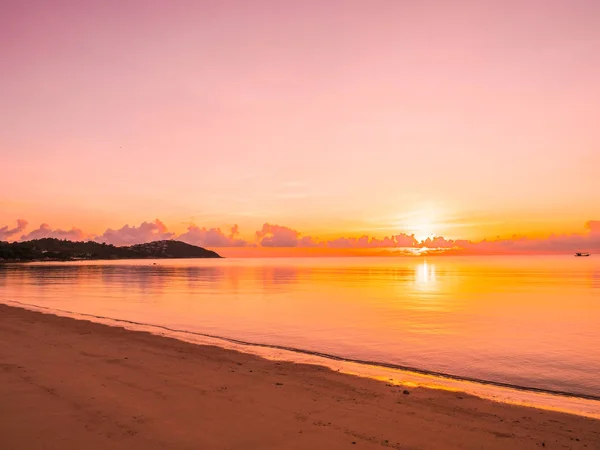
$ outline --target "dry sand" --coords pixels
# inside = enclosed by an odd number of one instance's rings
[[[0,305],[0,450],[68,449],[368,449],[382,448],[411,449],[600,449],[600,421],[556,412],[496,403],[457,393],[425,389],[410,389],[410,393],[378,381],[337,373],[321,367],[271,361],[221,348],[195,345],[149,334]]]

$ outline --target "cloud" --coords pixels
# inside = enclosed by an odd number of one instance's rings
[[[285,226],[265,223],[261,229],[255,233],[261,247],[315,248],[322,247],[333,249],[388,249],[392,248],[425,249],[425,253],[464,254],[521,254],[566,253],[578,251],[600,251],[600,220],[591,220],[586,223],[586,233],[580,234],[574,234],[552,235],[546,238],[531,238],[514,236],[508,239],[484,240],[476,242],[462,239],[448,239],[442,236],[433,237],[418,241],[413,234],[402,233],[382,238],[372,237],[365,235],[358,237],[340,237],[335,239],[323,241],[311,236],[302,236],[299,231]]]
[[[219,228],[212,228],[208,229],[204,227],[201,228],[196,225],[190,225],[187,232],[180,235],[175,239],[194,245],[206,247],[239,247],[246,246],[248,243],[244,240],[237,237],[239,234],[239,229],[238,225],[234,225],[231,229],[229,234],[227,235]]]
[[[587,222],[586,222],[585,226],[591,235],[600,235],[600,220],[591,220]]]
[[[10,229],[6,226],[0,228],[0,241],[5,240],[14,235],[23,232],[26,228],[28,224],[27,220],[21,219],[17,219],[17,227]]]
[[[70,240],[75,241],[80,241],[84,240],[86,236],[82,230],[77,228],[73,228],[70,230],[53,229],[46,223],[42,223],[38,229],[34,230],[29,233],[25,235],[21,236],[20,241],[27,241],[36,239],[49,238],[53,238]]]
[[[554,234],[544,238],[529,238],[521,236],[514,236],[508,239],[484,240],[478,242],[464,241],[454,241],[456,245],[452,249],[449,253],[470,254],[552,254],[567,253],[579,251],[600,251],[600,221],[592,220],[586,223],[586,233],[580,234]]]
[[[262,247],[298,247],[300,234],[299,232],[288,227],[266,223],[265,223],[261,229],[255,233],[257,239]]]
[[[98,242],[102,242],[119,246],[124,246],[150,242],[160,240],[169,240],[173,238],[175,233],[169,232],[164,224],[157,219],[153,222],[144,222],[137,227],[133,226],[125,225],[118,230],[108,229],[101,235],[94,239]]]
[[[471,242],[467,240],[457,240],[447,239],[441,236],[436,236],[432,238],[428,238],[417,243],[416,246],[422,248],[438,249],[442,249],[463,248],[471,244]]]
[[[370,237],[365,235],[359,238],[351,237],[352,238],[342,237],[331,240],[319,240],[311,236],[301,236],[300,232],[289,227],[273,224],[265,223],[261,229],[255,233],[257,239],[262,247],[289,247],[316,248],[323,247],[339,249],[351,248],[355,249],[382,248],[415,247],[417,243],[414,235],[400,234],[380,239]]]
[[[368,245],[369,241],[369,236],[363,236],[359,238],[349,238],[341,237],[327,242],[327,246],[331,248],[364,248]]]
[[[425,253],[464,254],[525,254],[564,253],[579,251],[600,251],[600,220],[591,220],[586,223],[586,232],[582,234],[572,234],[552,235],[546,238],[533,238],[514,236],[508,239],[484,240],[475,242],[462,239],[448,239],[442,236],[433,237],[418,241],[413,234],[402,233],[382,238],[372,237],[365,235],[358,237],[342,237],[330,240],[322,240],[309,236],[302,236],[299,231],[285,226],[265,223],[261,229],[255,233],[261,247],[280,247],[297,248],[323,247],[334,249],[387,249],[392,248],[425,249]]]
[[[398,247],[412,247],[416,245],[417,241],[413,233],[410,235],[401,233],[401,234],[394,236],[396,242]]]
[[[298,240],[298,247],[309,248],[325,247],[326,243],[325,242],[321,242],[310,236],[306,236],[301,238]]]
[[[259,242],[260,246],[264,247],[297,248],[295,247],[310,248],[325,247],[327,242],[322,242],[310,236],[301,236],[300,232],[289,227],[273,224],[265,223],[261,229],[255,233],[256,238]]]
[[[418,246],[418,242],[413,234],[410,235],[402,233],[400,234],[382,238],[371,237],[364,235],[359,238],[347,238],[343,237],[328,241],[326,244],[328,248],[353,248],[357,249],[380,248],[410,248]]]
[[[233,225],[229,231],[218,228],[201,227],[193,224],[188,227],[186,232],[179,235],[169,231],[163,222],[157,219],[153,222],[144,222],[137,226],[126,225],[116,230],[108,229],[101,235],[93,239],[98,242],[104,242],[119,246],[136,244],[160,240],[176,239],[195,245],[206,247],[232,247],[259,246],[267,248],[296,248],[349,249],[412,249],[411,253],[476,255],[493,254],[561,254],[581,251],[600,252],[600,220],[589,220],[585,225],[585,232],[577,234],[554,234],[544,238],[532,238],[519,236],[503,239],[473,241],[458,239],[454,240],[439,236],[433,237],[418,241],[413,234],[401,233],[380,238],[366,235],[358,237],[341,237],[329,240],[322,240],[312,236],[303,236],[301,232],[290,227],[268,223],[263,224],[262,228],[255,233],[257,244],[249,242],[241,237],[238,225]],[[42,223],[40,227],[20,237],[21,241],[51,237],[78,241],[90,238],[90,235],[77,228],[69,230],[53,229],[46,223]],[[15,228],[0,227],[0,241],[17,235],[25,230],[28,224],[27,220],[19,219]]]

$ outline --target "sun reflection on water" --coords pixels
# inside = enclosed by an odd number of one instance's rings
[[[425,261],[423,263],[416,266],[415,271],[415,283],[418,288],[429,288],[433,287],[436,283],[436,270],[435,265],[429,264]]]

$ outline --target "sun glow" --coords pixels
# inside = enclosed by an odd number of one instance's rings
[[[406,233],[413,234],[419,242],[428,238],[436,236],[436,233],[441,233],[438,229],[437,220],[438,214],[436,214],[433,208],[427,208],[407,215],[399,224],[399,228],[405,230]]]
[[[422,224],[411,227],[410,231],[415,237],[418,241],[422,241],[428,238],[432,238],[435,236],[434,227],[431,223],[427,223]]]

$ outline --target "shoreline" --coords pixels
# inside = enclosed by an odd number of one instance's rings
[[[461,449],[541,448],[600,448],[600,422],[594,419],[557,412],[495,402],[458,392],[400,386],[337,372],[320,366],[269,360],[250,354],[213,346],[194,344],[168,337],[0,304],[0,433],[8,450],[20,448],[145,448],[333,448]]]
[[[15,264],[46,263],[61,263],[84,262],[90,262],[99,261],[103,262],[108,261],[137,261],[160,260],[176,260],[189,259],[193,260],[200,259],[227,259],[223,256],[219,255],[218,256],[202,257],[159,257],[155,256],[143,258],[138,257],[132,258],[128,257],[114,258],[94,258],[90,259],[86,258],[58,259],[42,259],[20,260],[0,260],[0,265],[5,264]]]
[[[391,363],[359,359],[283,345],[251,342],[229,337],[215,335],[189,330],[177,329],[164,325],[147,323],[124,319],[118,319],[110,317],[58,309],[15,301],[9,301],[13,306],[29,310],[43,312],[47,310],[49,314],[64,313],[76,320],[99,319],[103,323],[115,326],[131,325],[146,328],[166,331],[170,333],[188,335],[211,339],[216,342],[219,347],[226,348],[218,342],[240,346],[243,350],[235,350],[244,353],[262,355],[246,350],[255,349],[278,350],[295,354],[344,363],[349,363],[372,368],[390,369],[416,375],[422,375],[439,379],[456,381],[500,388],[534,394],[541,394],[577,400],[590,400],[598,403],[598,415],[593,417],[600,418],[600,396],[596,395],[512,384],[508,382],[497,381],[458,375],[415,367]],[[294,358],[286,360],[294,363]],[[138,331],[133,327],[131,331]],[[193,341],[183,339],[187,342]]]

